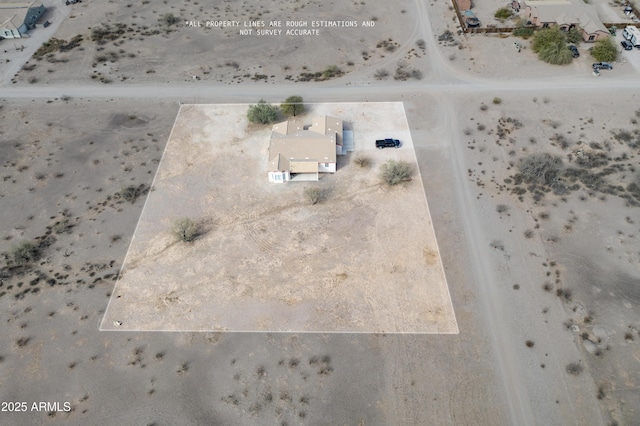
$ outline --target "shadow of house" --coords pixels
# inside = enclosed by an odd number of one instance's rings
[[[25,37],[28,31],[35,28],[37,20],[45,13],[46,9],[39,0],[35,0],[28,2],[9,2],[5,0],[0,0],[0,38],[11,39]]]
[[[301,121],[294,119],[279,123],[273,126],[269,149],[269,169],[268,174],[269,182],[276,183],[283,183],[291,180],[312,181],[318,181],[320,173],[336,173],[337,155],[345,155],[343,124],[342,120],[329,116],[313,117],[311,125],[305,126]]]
[[[529,1],[523,0],[525,19],[531,24],[540,28],[546,28],[554,26],[558,26],[562,31],[568,31],[574,27],[578,29],[582,37],[585,42],[594,42],[609,36],[609,32],[606,27],[602,24],[595,8],[582,2],[582,0],[533,0]]]

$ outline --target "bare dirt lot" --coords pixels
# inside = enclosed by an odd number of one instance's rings
[[[513,286],[530,307],[538,310],[538,317],[546,326],[524,332],[534,352],[540,351],[541,368],[549,367],[547,359],[554,351],[548,340],[539,346],[540,333],[548,324],[576,340],[581,352],[579,359],[561,361],[571,374],[580,374],[583,370],[592,374],[597,388],[597,397],[620,425],[637,423],[638,385],[637,360],[639,284],[638,215],[640,206],[638,148],[640,141],[640,112],[633,97],[600,98],[604,107],[588,106],[577,107],[582,99],[575,95],[569,98],[562,96],[531,97],[527,102],[520,96],[505,97],[498,100],[465,98],[467,106],[461,114],[461,129],[466,145],[469,182],[476,186],[475,195],[489,234],[485,244],[493,253],[494,262],[505,287]],[[559,302],[564,305],[559,318],[550,317],[558,308]],[[514,308],[522,316],[525,308]],[[534,317],[526,322],[535,323]]]
[[[270,184],[267,179],[268,150],[271,127],[250,125],[246,118],[248,105],[204,105],[182,106],[118,282],[101,328],[133,330],[406,332],[457,333],[457,328],[423,189],[417,172],[410,134],[402,103],[337,104],[306,105],[307,113],[298,119],[309,120],[315,115],[328,115],[341,118],[354,133],[355,152],[340,158],[337,174],[322,174],[319,182],[291,182],[285,185]],[[391,188],[381,181],[379,168],[387,159],[411,163],[417,179]],[[191,244],[178,243],[171,230],[175,220],[187,217],[202,225],[202,234]],[[402,140],[402,149],[375,150],[374,141],[387,135]],[[312,205],[303,195],[304,188],[316,187],[323,193],[321,202]],[[358,167],[351,158],[364,155],[371,160],[369,167]]]
[[[329,79],[347,73],[362,71],[371,66],[386,66],[392,75],[402,59],[408,68],[415,59],[423,54],[415,45],[414,26],[402,24],[413,15],[414,5],[408,0],[397,3],[390,12],[383,1],[330,4],[318,1],[298,2],[284,0],[268,5],[253,4],[244,0],[234,0],[205,5],[193,1],[165,2],[87,1],[71,6],[72,10],[53,40],[35,55],[13,80],[17,84],[55,84],[81,81],[99,84],[155,82],[222,82],[228,84],[248,82],[276,83],[286,81],[313,81]],[[286,35],[287,30],[318,30],[318,35]],[[258,30],[283,30],[280,35],[259,35]],[[313,25],[323,21],[339,21],[338,26]],[[270,27],[272,21],[281,21],[282,27]],[[232,26],[221,26],[218,22],[238,22]],[[374,22],[374,27],[363,27],[363,21]],[[252,30],[252,35],[240,35],[241,31]],[[5,40],[4,45],[13,50],[13,45]],[[330,66],[335,66],[332,72],[324,73]]]

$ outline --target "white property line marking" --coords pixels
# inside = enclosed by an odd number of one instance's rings
[[[144,215],[150,197],[161,169],[167,151],[183,107],[200,107],[210,105],[223,105],[248,106],[253,104],[242,103],[232,104],[188,104],[180,103],[179,109],[177,113],[160,161],[150,188],[136,225],[134,232],[107,306],[98,328],[99,331],[108,332],[163,332],[186,333],[255,333],[263,334],[267,333],[274,334],[347,334],[360,335],[364,334],[395,335],[458,335],[459,331],[444,267],[442,261],[425,190],[412,137],[411,132],[403,102],[333,102],[330,104],[353,105],[400,104],[410,142],[422,192],[427,210],[431,230],[435,243],[439,266],[442,273],[451,315],[447,315],[453,322],[454,330],[448,331],[387,331],[379,330],[375,331],[331,330],[252,330],[242,329],[238,330],[232,329],[167,329],[163,330],[155,329],[126,328],[126,325],[117,319],[113,319],[113,325],[118,327],[125,326],[121,329],[111,328],[105,328],[108,311],[115,296],[117,299],[117,291],[120,278],[125,267],[140,223]],[[304,103],[308,105],[325,105],[328,103]],[[434,328],[438,328],[437,323]]]

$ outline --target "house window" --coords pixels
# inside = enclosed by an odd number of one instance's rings
[[[548,23],[544,23],[543,26],[543,28],[549,28],[549,24]]]
[[[595,35],[590,35],[588,39],[590,41],[594,41],[595,39]]]
[[[329,167],[329,163],[323,163],[324,165],[324,167]]]

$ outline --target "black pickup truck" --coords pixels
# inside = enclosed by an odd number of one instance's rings
[[[381,149],[389,147],[398,148],[400,147],[400,141],[396,139],[387,138],[387,139],[376,140],[376,148]]]

